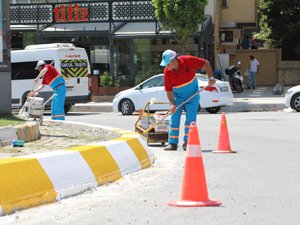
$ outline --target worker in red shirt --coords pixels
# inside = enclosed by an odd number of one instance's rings
[[[184,142],[182,148],[186,150],[188,134],[190,125],[191,122],[196,121],[198,111],[200,96],[199,94],[194,97],[182,106],[177,109],[175,108],[182,103],[194,94],[199,91],[198,81],[196,75],[196,69],[200,69],[205,68],[207,72],[209,80],[208,85],[214,85],[216,81],[214,79],[212,75],[212,70],[210,64],[207,60],[188,55],[184,55],[177,57],[176,52],[171,50],[167,50],[163,52],[162,57],[161,66],[165,67],[164,72],[164,84],[168,99],[171,105],[170,111],[171,115],[169,134],[168,141],[169,145],[164,150],[177,150],[178,145],[180,121],[183,109],[186,111],[185,132],[183,140]]]
[[[41,60],[37,62],[36,70],[37,68],[40,72],[36,78],[34,80],[35,84],[37,84],[40,78],[43,78],[42,84],[35,90],[34,91],[29,93],[28,97],[36,95],[38,92],[42,90],[45,86],[46,85],[50,86],[54,91],[54,96],[52,100],[51,113],[51,119],[56,120],[64,120],[65,118],[64,103],[65,103],[66,91],[65,81],[61,75],[59,73],[51,64],[47,64],[42,60]]]

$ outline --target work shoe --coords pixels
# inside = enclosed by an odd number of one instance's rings
[[[187,145],[187,143],[185,141],[184,144],[182,146],[183,150],[186,151]]]
[[[163,149],[166,151],[176,151],[178,146],[176,145],[178,144],[169,144],[168,146]]]

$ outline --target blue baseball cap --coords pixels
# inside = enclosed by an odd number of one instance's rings
[[[172,50],[167,49],[169,50],[164,51],[162,55],[162,60],[160,64],[160,66],[163,66],[164,67],[168,65],[171,61],[172,60],[176,58],[176,52]]]

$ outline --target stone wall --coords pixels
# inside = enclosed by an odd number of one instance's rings
[[[230,53],[230,65],[237,64],[235,63],[239,60],[242,62],[241,67],[241,71],[244,77],[246,83],[247,76],[247,72],[249,65],[250,59],[250,55],[253,55],[260,63],[260,68],[256,78],[257,78],[257,85],[266,86],[274,86],[278,81],[278,65],[280,61],[281,57],[281,49],[259,49],[255,50],[236,50]]]
[[[278,81],[284,83],[284,85],[289,86],[300,85],[300,61],[281,61],[279,62],[278,73]]]

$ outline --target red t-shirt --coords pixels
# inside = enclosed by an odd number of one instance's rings
[[[188,82],[189,82],[195,78],[196,70],[197,69],[202,69],[204,64],[205,64],[205,59],[192,56],[188,55],[185,55],[177,57],[179,65],[178,71],[172,70],[167,67],[165,67],[164,72],[164,79],[165,91],[172,91],[174,86],[175,87],[184,84]]]
[[[50,85],[54,79],[60,75],[59,73],[52,65],[48,64],[46,66],[45,64],[45,69],[46,67],[48,71],[45,74],[43,79],[42,84],[46,85]]]

